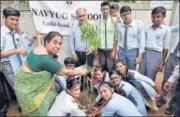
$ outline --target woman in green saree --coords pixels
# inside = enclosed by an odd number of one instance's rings
[[[40,38],[41,38],[40,33],[37,37],[38,41],[38,45],[29,54],[26,61],[18,71],[15,76],[15,91],[17,98],[19,104],[22,110],[23,115],[28,116],[46,116],[56,97],[56,93],[53,87],[54,81],[53,74],[62,75],[86,75],[87,71],[87,70],[81,68],[69,69],[65,68],[52,57],[54,55],[60,50],[62,44],[62,40],[63,36],[60,33],[56,32],[49,32],[44,38],[44,47],[41,43]]]

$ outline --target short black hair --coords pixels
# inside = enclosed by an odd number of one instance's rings
[[[48,33],[44,38],[44,45],[46,45],[46,42],[50,42],[54,37],[59,36],[62,40],[63,38],[62,34],[59,34],[61,33],[54,31],[52,31]]]
[[[67,87],[67,89],[71,89],[75,84],[79,84],[80,83],[78,79],[74,77],[70,76],[71,77],[68,77],[66,81]]]
[[[66,59],[65,57],[64,64],[66,65],[71,64],[75,64],[75,62],[73,58],[71,57],[67,57]]]
[[[113,88],[114,90],[114,87],[112,83],[111,82],[103,81],[105,82],[101,82],[98,88],[99,90],[101,86],[104,85],[108,85],[110,87],[108,88]]]
[[[99,71],[104,72],[106,70],[100,65],[95,65],[94,68],[94,72]]]
[[[116,59],[115,64],[119,63],[123,63],[121,64],[126,65],[125,61],[121,59],[118,60],[117,61]]]
[[[4,8],[3,11],[3,15],[7,18],[9,16],[15,16],[20,17],[20,11],[11,7],[6,7],[8,8]]]
[[[118,9],[119,11],[119,5],[117,4],[112,4],[110,8],[111,9]]]
[[[101,3],[101,8],[104,6],[108,5],[110,8],[110,3],[109,2],[105,2],[105,1]]]
[[[165,18],[166,14],[166,9],[162,6],[157,6],[159,7],[155,7],[152,11],[151,15],[155,14],[162,13],[162,14]]]
[[[119,74],[119,71],[113,70],[109,72],[109,77],[111,77],[111,75],[115,74],[121,76],[122,76],[120,72]]]
[[[132,11],[130,6],[124,5],[126,6],[124,6],[120,9],[120,13],[127,12],[131,11],[130,12]]]

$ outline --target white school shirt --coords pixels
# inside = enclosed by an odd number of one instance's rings
[[[137,19],[133,19],[129,25],[127,32],[127,50],[138,49],[139,49],[139,53],[143,53],[144,52],[145,42],[145,32],[144,25],[142,21]],[[123,48],[124,44],[125,28],[126,30],[127,25],[124,24],[124,22],[121,22],[117,24],[116,34],[115,36],[115,40],[119,41],[118,42],[118,46],[122,48]]]
[[[14,38],[15,44],[14,46],[13,37],[11,35],[11,30],[10,32],[9,28],[5,25],[1,27],[1,45],[0,49],[3,53],[3,51],[7,51],[13,49],[15,49],[15,45],[19,48],[21,44],[19,34],[15,32],[15,29],[12,33],[14,34]],[[20,61],[23,61],[23,57],[22,55],[18,55],[21,57],[19,58],[17,54],[13,54],[13,55],[6,57],[1,57],[1,62],[4,62],[9,61],[12,67],[14,73],[16,72],[19,67],[20,69],[21,64]]]
[[[171,36],[171,31],[169,27],[169,26],[164,25],[160,25],[158,28],[154,29],[153,29],[151,25],[149,28],[146,28],[145,35],[145,48],[149,50],[154,50],[160,52],[162,52],[163,49],[169,49],[169,43]]]
[[[116,116],[114,115],[121,116],[142,116],[142,115],[138,110],[136,107],[131,101],[124,97],[116,93],[113,93],[112,97],[111,98],[107,104],[101,109],[101,116]]]
[[[137,80],[143,81],[147,83],[151,86],[154,87],[155,85],[154,81],[150,78],[144,75],[143,75],[137,71],[133,70],[128,70],[129,73],[133,73],[134,74],[134,78]]]
[[[69,95],[66,91],[62,91],[56,98],[53,105],[52,106],[48,113],[48,116],[64,116],[68,115],[73,116],[86,116],[85,112],[79,109],[78,105],[75,101],[72,96]]]

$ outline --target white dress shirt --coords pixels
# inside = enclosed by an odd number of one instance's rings
[[[69,95],[66,91],[62,91],[56,98],[56,99],[54,103],[48,113],[48,116],[64,116],[68,115],[73,116],[86,116],[85,112],[79,109],[78,105],[75,101],[73,97]]]

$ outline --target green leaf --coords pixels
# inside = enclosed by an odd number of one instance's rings
[[[98,35],[94,25],[89,23],[87,22],[89,21],[87,21],[83,22],[80,26],[81,34],[81,41],[83,42],[87,42],[88,44],[88,49],[95,50],[99,47],[100,43],[100,39]]]

